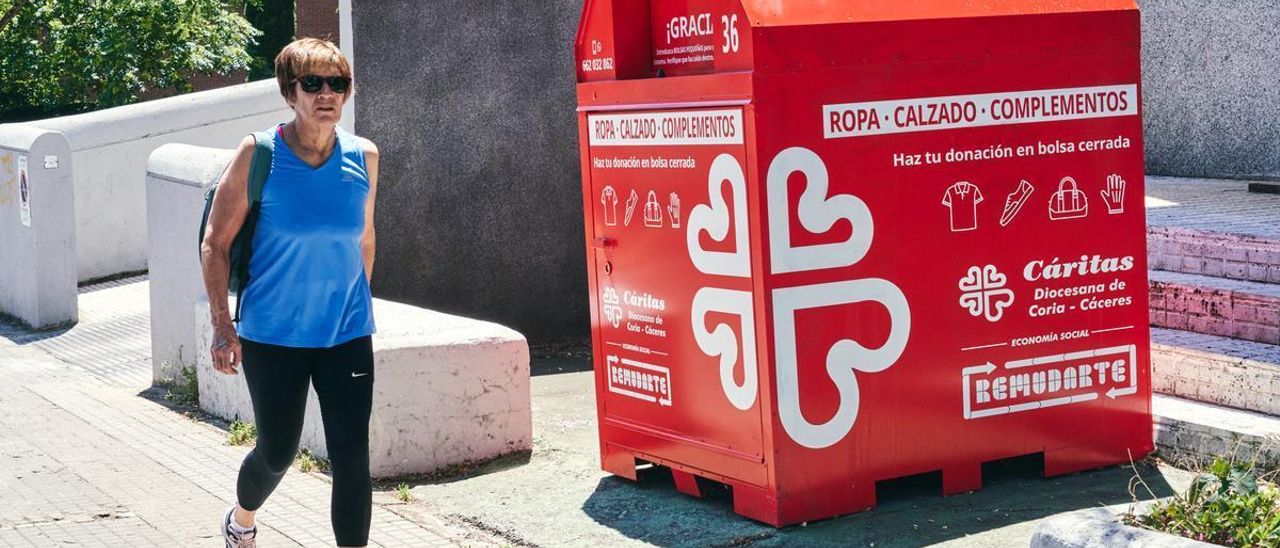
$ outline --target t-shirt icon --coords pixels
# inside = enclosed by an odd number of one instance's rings
[[[617,205],[618,199],[615,191],[612,186],[606,186],[602,191],[601,199],[603,207],[604,222],[606,226],[615,226],[617,221]]]
[[[976,210],[977,204],[983,201],[983,197],[978,187],[968,182],[961,181],[954,184],[947,189],[942,200],[942,204],[950,209],[950,215],[951,231],[955,232],[975,230],[977,226],[977,217]]]

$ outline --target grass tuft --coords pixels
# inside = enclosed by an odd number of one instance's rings
[[[167,390],[163,399],[181,407],[194,408],[199,407],[199,395],[197,375],[196,370],[190,366],[180,369],[178,379],[165,379],[163,383]]]
[[[396,489],[396,495],[398,499],[405,503],[412,502],[414,498],[407,483],[400,483]]]
[[[256,424],[244,422],[237,419],[233,421],[230,425],[229,431],[228,444],[238,446],[246,446],[256,444]]]
[[[327,472],[331,471],[331,466],[328,460],[319,457],[313,454],[307,448],[301,448],[295,460],[295,465],[303,472],[310,472],[314,471]]]

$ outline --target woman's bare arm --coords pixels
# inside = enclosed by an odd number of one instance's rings
[[[366,168],[369,185],[369,191],[365,206],[365,222],[361,242],[362,257],[367,280],[371,281],[376,251],[375,208],[379,163],[379,152],[376,146],[370,141],[366,139],[361,139],[364,150]]]
[[[235,366],[240,363],[240,345],[228,306],[229,266],[229,253],[231,245],[242,226],[249,210],[248,197],[248,175],[256,145],[253,136],[248,136],[241,142],[232,161],[223,175],[216,192],[201,248],[202,265],[204,282],[210,305],[211,324],[214,328],[214,341],[211,349],[215,370],[227,374],[235,374]]]

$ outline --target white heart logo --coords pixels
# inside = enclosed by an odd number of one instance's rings
[[[896,362],[906,347],[910,331],[910,310],[905,296],[895,284],[883,279],[872,278],[777,289],[773,291],[776,372],[779,419],[789,436],[800,446],[819,449],[834,445],[848,434],[856,420],[860,403],[860,394],[856,372],[877,373],[886,370]],[[872,350],[851,339],[841,339],[830,347],[826,356],[825,371],[839,393],[839,407],[833,416],[824,423],[814,424],[804,417],[801,404],[802,396],[799,389],[795,315],[797,310],[849,304],[867,301],[880,303],[889,313],[891,324],[889,337],[881,347]]]
[[[719,356],[719,373],[723,392],[732,405],[741,410],[748,410],[756,403],[758,388],[758,374],[754,338],[755,324],[751,292],[716,288],[702,288],[695,295],[692,306],[692,320],[695,339],[700,349],[708,356]],[[706,318],[709,312],[719,312],[737,315],[740,319],[737,331],[743,335],[741,343],[731,327],[723,323],[718,324],[712,332],[706,329]],[[734,368],[741,350],[743,365],[742,384],[734,381]]]
[[[747,222],[746,181],[742,167],[734,157],[728,154],[721,154],[713,162],[708,173],[708,186],[710,205],[700,204],[693,208],[689,215],[686,236],[687,249],[694,266],[704,274],[740,277],[750,277],[749,243]],[[727,239],[731,219],[734,225],[734,236],[735,249],[731,252],[708,251],[702,248],[699,240],[701,232],[706,232],[714,241],[723,242]],[[733,203],[731,211],[723,196],[722,183],[729,182]]]
[[[871,214],[866,204],[860,198],[845,194],[828,197],[828,173],[824,163],[816,153],[802,147],[793,147],[784,150],[777,155],[770,165],[767,176],[770,254],[773,274],[815,270],[850,266],[859,261],[869,250],[873,237],[873,224]],[[788,176],[796,172],[802,173],[806,181],[795,212],[802,228],[814,234],[827,233],[840,219],[847,219],[852,225],[852,234],[844,242],[792,247],[790,210],[787,189]]]

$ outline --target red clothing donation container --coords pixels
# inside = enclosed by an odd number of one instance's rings
[[[876,481],[940,470],[945,494],[979,489],[985,461],[1043,453],[1045,475],[1056,475],[1141,458],[1152,450],[1138,11],[1132,0],[1081,0],[974,2],[961,0],[586,0],[576,45],[583,190],[602,467],[610,473],[635,479],[637,460],[670,467],[680,491],[698,494],[695,475],[729,484],[737,513],[779,526],[872,508]]]

